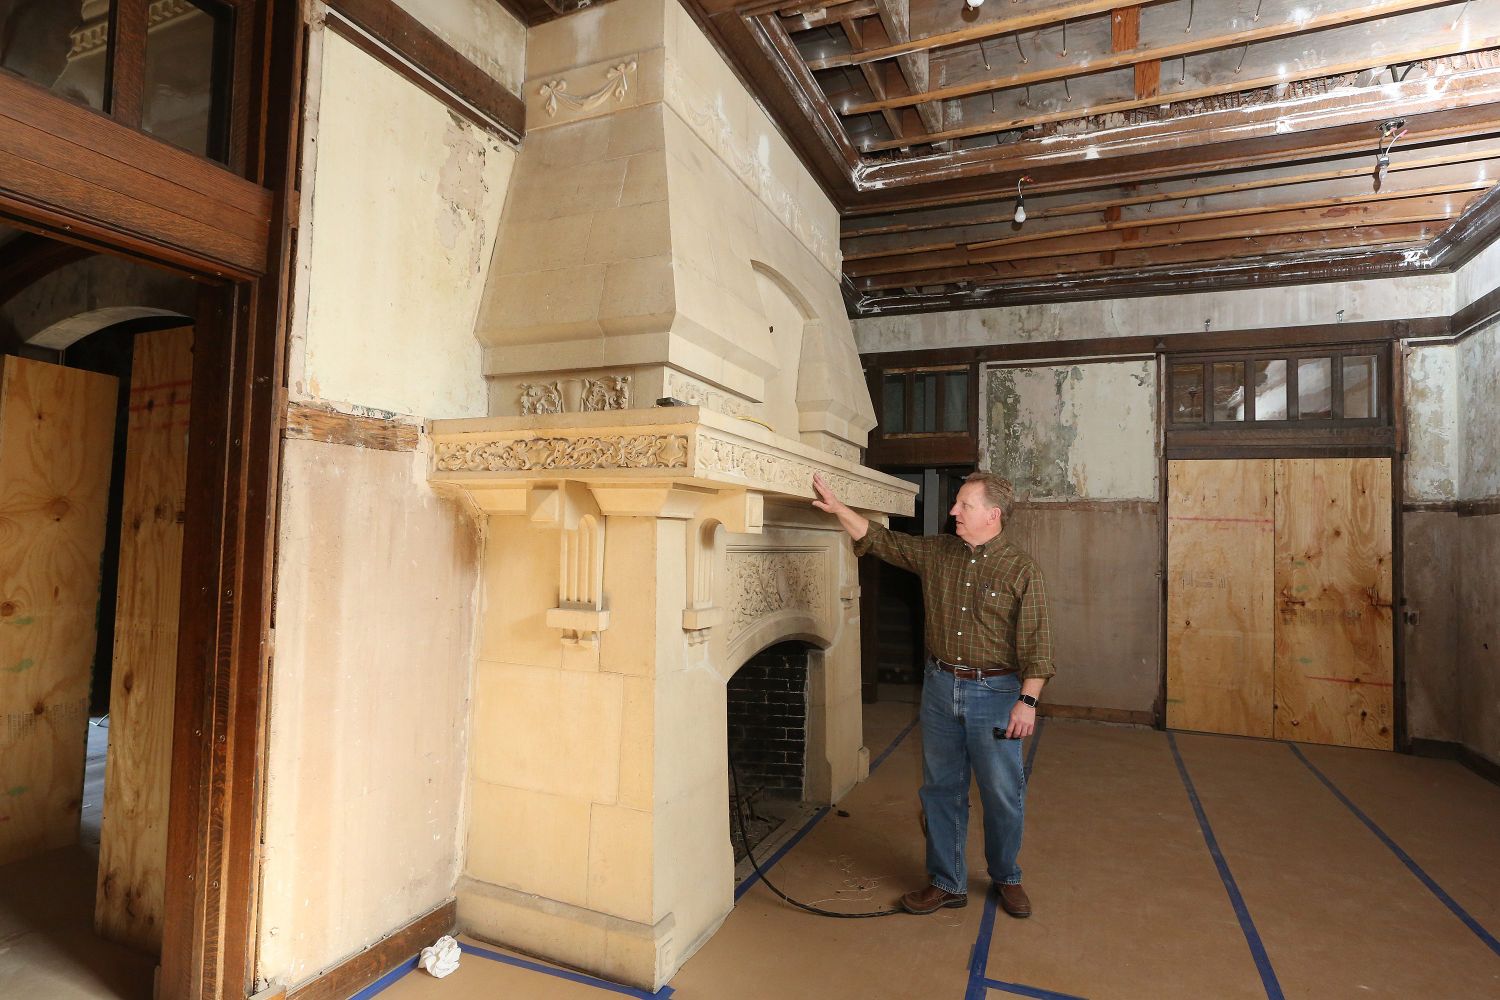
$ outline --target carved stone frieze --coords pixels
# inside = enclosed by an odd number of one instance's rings
[[[747,480],[752,484],[764,484],[795,495],[805,495],[810,492],[811,476],[820,472],[841,500],[853,507],[883,511],[904,511],[910,509],[910,499],[898,491],[866,480],[859,480],[780,451],[703,434],[698,441],[697,465],[702,471],[724,473]]]
[[[574,95],[567,92],[568,82],[566,78],[550,80],[538,85],[538,95],[543,101],[543,107],[548,117],[556,117],[560,103],[575,114],[596,109],[612,99],[622,104],[630,90],[632,80],[637,70],[637,60],[631,59],[611,66],[606,70],[606,81],[601,87],[590,93],[582,95]]]
[[[741,417],[749,415],[749,405],[742,399],[730,393],[715,388],[676,371],[668,370],[664,378],[664,395],[729,416]]]
[[[584,378],[580,409],[585,412],[625,409],[630,407],[630,387],[631,377],[627,375],[614,375],[597,378]]]
[[[639,434],[583,437],[535,437],[493,441],[441,441],[435,445],[435,466],[438,472],[472,471],[479,472],[508,472],[554,470],[679,469],[687,466],[688,444],[686,436],[679,434]]]
[[[783,611],[803,611],[816,615],[824,612],[827,587],[827,560],[822,549],[797,550],[731,550],[726,557],[730,590],[730,615],[729,642],[733,641],[762,618]]]
[[[550,383],[522,383],[520,402],[522,415],[529,415],[561,413],[563,409],[561,386],[560,382],[554,381]]]

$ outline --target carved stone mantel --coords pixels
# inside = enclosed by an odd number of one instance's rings
[[[733,856],[729,848],[725,683],[752,654],[776,642],[796,640],[809,647],[807,799],[825,804],[845,794],[868,770],[868,753],[862,746],[857,566],[836,519],[811,507],[812,475],[820,472],[847,502],[875,517],[912,511],[915,487],[740,419],[691,405],[432,422],[430,481],[448,490],[462,490],[487,517],[475,700],[471,819],[465,872],[457,890],[460,927],[468,932],[651,991],[660,987],[721,922],[733,903]]]
[[[692,406],[585,413],[433,421],[428,425],[434,448],[429,481],[466,490],[484,512],[494,514],[523,514],[525,499],[514,494],[517,489],[548,482],[579,481],[595,488],[660,482],[714,492],[751,491],[765,498],[812,499],[812,474],[819,472],[849,506],[874,514],[911,515],[916,489],[913,485],[766,430],[755,423]]]

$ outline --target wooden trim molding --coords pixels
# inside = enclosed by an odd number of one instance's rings
[[[242,279],[264,273],[271,216],[271,192],[223,167],[126,126],[102,114],[56,96],[31,82],[0,72],[0,212],[10,212],[58,230],[59,238],[107,246],[202,273],[206,261],[213,276]]]
[[[1044,717],[1068,719],[1150,727],[1156,724],[1153,712],[1149,710],[1132,710],[1052,704],[1043,700],[1038,707],[1039,714]]]
[[[327,26],[461,115],[492,129],[509,141],[519,143],[525,132],[524,101],[390,0],[325,0],[330,12]]]
[[[384,975],[411,960],[426,946],[457,928],[456,900],[452,898],[306,983],[286,993],[286,1000],[340,1000],[352,996]]]
[[[1459,501],[1457,505],[1457,512],[1460,517],[1469,517],[1492,516],[1500,513],[1500,497],[1488,497],[1479,499]]]
[[[1016,500],[1012,507],[1012,514],[1021,511],[1042,513],[1053,512],[1137,513],[1156,515],[1160,513],[1162,505],[1159,501],[1138,499],[1100,500],[1028,500]]]
[[[283,437],[289,440],[305,440],[368,449],[411,453],[418,448],[422,426],[393,418],[389,419],[343,413],[330,407],[294,402],[287,405],[283,427]]]
[[[1450,741],[1415,738],[1410,741],[1410,752],[1416,756],[1457,761],[1478,775],[1500,786],[1500,765],[1477,753],[1462,743]]]

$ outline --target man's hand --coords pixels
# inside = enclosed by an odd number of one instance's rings
[[[1031,735],[1035,730],[1036,708],[1018,700],[1011,710],[1009,724],[1005,733],[1006,739],[1021,739]]]
[[[855,541],[862,539],[868,530],[868,521],[853,511],[839,499],[819,473],[814,473],[812,481],[817,498],[812,501],[814,507],[822,511],[835,515],[843,528]]]

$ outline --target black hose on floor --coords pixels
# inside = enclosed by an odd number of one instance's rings
[[[826,917],[850,919],[873,918],[899,914],[905,912],[898,907],[879,911],[850,913],[825,910],[791,898],[771,883],[755,859],[750,847],[742,812],[744,805],[739,793],[737,768],[731,755],[729,759],[730,774],[734,790],[736,824],[738,828],[742,846],[754,870],[766,887],[787,903],[807,912]]]

